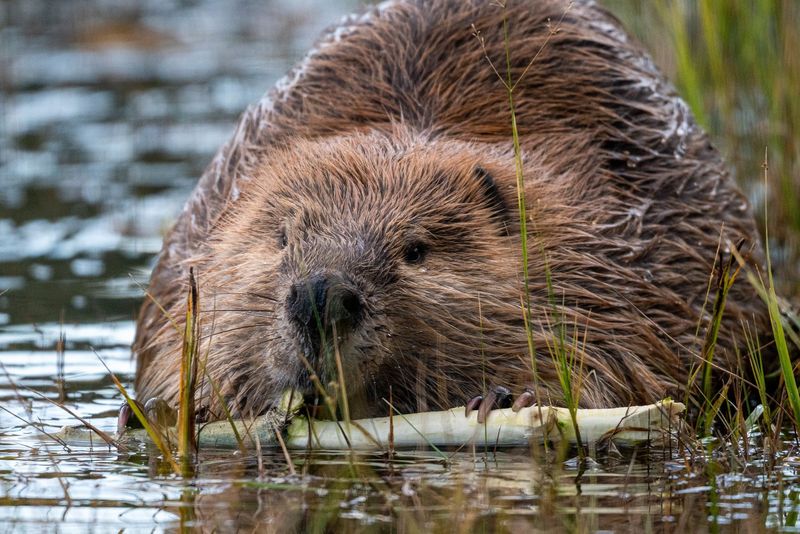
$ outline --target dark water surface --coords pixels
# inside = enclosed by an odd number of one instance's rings
[[[798,511],[798,458],[789,439],[777,468],[767,471],[756,439],[746,462],[724,460],[707,468],[669,451],[602,452],[585,470],[568,461],[544,467],[527,452],[457,452],[445,463],[435,452],[405,452],[390,460],[382,455],[294,455],[295,476],[291,476],[283,455],[266,451],[260,462],[255,454],[205,451],[195,480],[176,478],[146,450],[121,454],[102,445],[63,447],[46,435],[76,420],[38,395],[58,400],[102,429],[114,430],[120,398],[98,356],[128,385],[134,373],[129,351],[135,314],[161,238],[210,158],[231,132],[239,113],[263,94],[306,50],[320,30],[354,8],[356,1],[68,0],[0,1],[0,363],[0,531],[161,531],[196,526],[208,531],[375,530],[423,531],[632,530],[648,531],[793,528]],[[65,351],[61,370],[56,348],[63,336]]]

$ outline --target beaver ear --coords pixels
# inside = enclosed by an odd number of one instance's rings
[[[484,167],[478,166],[473,171],[480,184],[483,195],[487,206],[489,206],[498,222],[504,227],[504,234],[510,223],[510,219],[508,207],[493,176]]]

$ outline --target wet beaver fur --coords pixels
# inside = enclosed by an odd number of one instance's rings
[[[260,102],[246,111],[235,133],[204,174],[165,243],[139,317],[134,349],[138,362],[136,389],[140,400],[158,396],[176,403],[181,335],[155,302],[182,324],[188,268],[193,265],[199,278],[203,343],[199,354],[234,415],[263,414],[290,385],[312,394],[312,370],[324,385],[336,379],[336,355],[340,358],[353,416],[386,414],[390,387],[395,408],[409,412],[458,406],[495,383],[517,394],[533,384],[532,361],[536,365],[538,393],[543,402],[563,403],[552,354],[560,342],[581,361],[580,405],[589,408],[645,403],[682,393],[699,359],[712,304],[701,314],[719,245],[722,257],[736,244],[757,266],[762,255],[752,214],[705,133],[642,48],[621,29],[619,21],[592,1],[536,0],[509,2],[506,11],[486,0],[387,1],[330,29],[303,61]],[[531,353],[523,319],[520,231],[508,95],[485,54],[502,74],[505,69],[504,16],[507,21],[516,114],[521,138],[528,212]],[[763,332],[769,320],[753,288],[740,279],[729,294],[715,357],[717,381],[739,373],[733,350],[745,320]],[[203,377],[198,399],[220,418],[220,400]]]

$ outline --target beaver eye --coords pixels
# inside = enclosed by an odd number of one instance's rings
[[[421,263],[424,259],[427,253],[427,249],[426,245],[422,243],[416,242],[408,246],[404,254],[404,258],[407,263],[412,264],[417,264]]]
[[[281,249],[285,249],[288,244],[288,239],[287,235],[286,230],[282,228],[280,231],[278,238],[278,244]]]

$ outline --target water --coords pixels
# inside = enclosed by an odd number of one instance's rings
[[[355,1],[227,1],[19,0],[0,3],[0,363],[0,531],[153,531],[197,527],[203,530],[399,530],[404,531],[500,529],[650,530],[738,528],[791,526],[797,515],[798,459],[790,439],[776,469],[767,470],[756,442],[747,461],[691,462],[674,451],[598,451],[597,463],[579,468],[575,461],[543,463],[526,451],[451,451],[446,462],[433,451],[406,452],[399,455],[295,454],[291,460],[298,474],[291,475],[283,455],[203,451],[197,476],[191,481],[176,477],[147,449],[119,453],[102,444],[63,447],[47,435],[77,420],[45,399],[64,399],[66,406],[101,429],[113,431],[120,398],[99,358],[128,386],[133,380],[130,351],[136,311],[161,238],[212,155],[231,132],[239,113],[272,85],[311,44],[321,28],[353,9]],[[63,369],[59,365],[57,346],[64,337]]]

